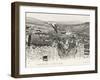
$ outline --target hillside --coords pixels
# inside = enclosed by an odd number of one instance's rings
[[[83,22],[85,23],[79,22],[70,23],[72,22],[68,23],[67,21],[66,24],[62,24],[66,22],[61,22],[49,21],[43,21],[38,19],[27,17],[26,20],[26,32],[27,30],[26,34],[29,35],[28,33],[31,31],[32,35],[32,43],[36,45],[38,44],[39,46],[39,44],[43,45],[44,44],[51,45],[54,39],[62,38],[62,37],[66,39],[67,35],[66,37],[66,34],[73,33],[79,36],[80,38],[80,36],[82,37],[86,35],[89,36],[89,22]]]

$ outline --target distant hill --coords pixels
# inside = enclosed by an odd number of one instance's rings
[[[86,35],[89,36],[89,24],[91,23],[87,22],[77,22],[79,21],[72,22],[74,21],[70,22],[62,22],[48,21],[43,21],[35,18],[27,17],[26,18],[26,27],[29,27],[27,28],[26,29],[27,32],[26,33],[28,36],[28,32],[32,31],[33,35],[32,33],[32,43],[35,45],[45,46],[46,45],[51,45],[53,41],[54,40],[58,40],[58,38],[62,38],[62,37],[66,39],[67,36],[65,35],[68,31],[69,33],[72,32],[76,34],[77,34],[82,37]],[[50,24],[55,23],[57,27],[57,31],[59,32],[56,32],[52,26],[52,25],[49,24],[52,23]]]
[[[47,24],[47,22],[34,18],[30,17],[26,17],[26,20],[25,20],[27,24],[34,24],[39,25],[43,25]]]
[[[50,23],[54,23],[58,26],[58,30],[60,31],[64,31],[68,32],[66,31],[77,32],[81,32],[79,33],[86,32],[88,35],[89,31],[89,22],[73,21],[71,22],[72,21],[66,22],[60,22],[50,21],[43,21],[35,18],[27,17],[26,18],[26,24],[35,25],[37,25],[32,27],[37,28],[35,29],[39,30],[37,29],[45,31],[50,31],[54,30],[52,26],[49,24],[47,23],[49,22]]]
[[[25,19],[26,23],[26,25],[29,25],[32,29],[38,30],[49,31],[50,29],[50,31],[54,29],[48,24],[48,22],[37,19],[36,18],[26,17],[26,21]],[[30,26],[30,25],[31,25],[32,26]]]

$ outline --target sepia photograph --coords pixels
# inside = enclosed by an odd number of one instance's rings
[[[51,66],[49,67],[56,66],[67,66],[84,65],[88,65],[90,62],[90,15],[82,14],[60,14],[46,13],[42,13],[26,12],[25,15],[25,27],[26,25],[25,32],[25,51],[26,67],[40,67]]]
[[[16,2],[12,3],[12,30],[11,28],[12,34],[12,48],[11,65],[12,63],[11,70],[11,76],[16,78],[29,77],[49,76],[64,75],[80,74],[93,73],[97,73],[97,56],[97,29],[97,7],[95,6],[86,6],[74,5],[54,4],[36,3],[20,2]]]

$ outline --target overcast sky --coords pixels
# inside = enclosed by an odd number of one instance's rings
[[[51,21],[64,22],[68,22],[72,21],[72,22],[76,21],[85,22],[89,22],[90,18],[89,15],[78,15],[64,14],[55,14],[41,13],[26,13],[26,17],[29,17],[39,19],[45,21]]]

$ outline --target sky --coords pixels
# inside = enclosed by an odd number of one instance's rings
[[[29,13],[30,12],[26,13],[26,17],[29,17],[34,18],[45,21],[51,21],[64,22],[78,22],[76,21],[85,22],[89,22],[90,18],[90,16],[88,15],[82,15],[68,14],[57,14],[43,13],[31,13],[33,12]]]

